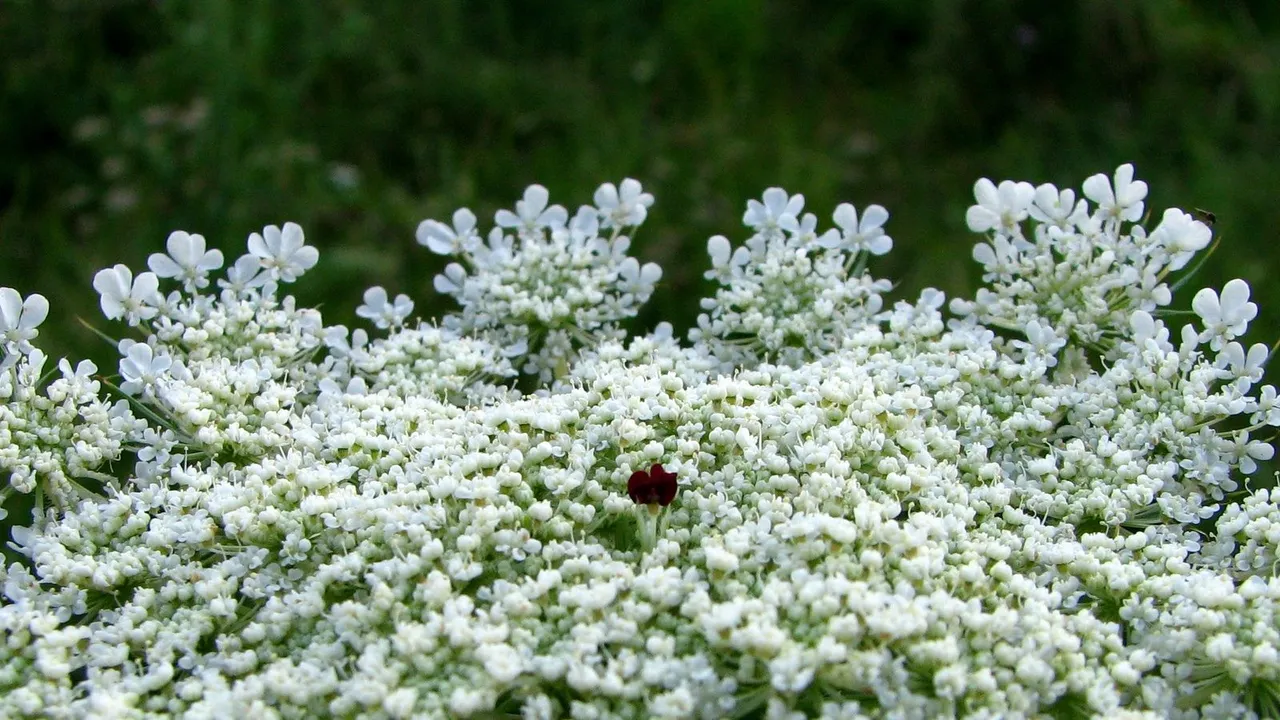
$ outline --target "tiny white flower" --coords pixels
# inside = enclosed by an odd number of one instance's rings
[[[456,211],[452,217],[453,227],[431,219],[422,221],[417,228],[416,235],[417,242],[427,247],[434,253],[442,255],[454,255],[464,252],[472,252],[480,245],[481,240],[476,230],[477,217],[468,209],[463,208]]]
[[[1231,439],[1231,452],[1239,466],[1240,471],[1246,475],[1254,473],[1257,469],[1257,461],[1266,461],[1272,459],[1275,452],[1274,447],[1266,442],[1258,440],[1250,440],[1247,432],[1241,431]]]
[[[1010,275],[1018,272],[1021,256],[1018,247],[1009,239],[1002,234],[998,234],[991,238],[990,242],[984,242],[976,243],[971,254],[973,259],[983,265],[984,271],[997,275]]]
[[[1229,369],[1231,376],[1242,383],[1242,391],[1263,378],[1265,364],[1269,356],[1269,346],[1259,343],[1252,345],[1247,352],[1239,342],[1230,342],[1222,349],[1215,363],[1218,367]]]
[[[1087,178],[1082,187],[1085,196],[1096,203],[1103,218],[1135,222],[1142,218],[1144,207],[1143,201],[1149,191],[1146,182],[1134,180],[1134,166],[1130,164],[1122,164],[1116,171],[1112,180],[1103,174],[1097,174]]]
[[[593,199],[600,215],[603,227],[609,228],[616,227],[637,226],[643,223],[647,216],[647,210],[655,201],[651,194],[643,192],[641,183],[631,178],[623,179],[620,186],[616,187],[611,183],[604,183],[596,190]]]
[[[728,283],[734,274],[745,266],[749,258],[749,249],[740,246],[735,252],[732,248],[728,239],[719,234],[708,239],[707,248],[712,264],[712,270],[706,271],[703,275],[708,279],[715,279],[723,284]]]
[[[918,304],[919,308],[926,308],[936,310],[940,309],[946,300],[946,296],[945,292],[930,287],[921,291]]]
[[[766,190],[763,195],[763,203],[753,199],[748,201],[748,208],[743,217],[743,223],[764,233],[775,232],[779,230],[793,231],[798,228],[798,217],[804,206],[804,196],[800,194],[790,196],[781,188],[774,187]]]
[[[587,206],[581,206],[569,224],[569,231],[570,237],[575,247],[586,247],[589,242],[597,241],[600,227],[600,218],[598,212]],[[611,243],[603,240],[599,241],[597,246],[613,257],[624,253],[630,242],[629,238],[621,235]]]
[[[270,275],[271,279],[286,282],[293,282],[306,271],[315,266],[318,261],[319,253],[315,247],[306,245],[302,228],[295,223],[287,222],[282,229],[273,225],[266,226],[261,233],[252,233],[248,241],[248,251],[258,258],[261,265]]]
[[[121,263],[113,267],[101,270],[94,276],[93,285],[100,295],[100,305],[105,317],[112,320],[123,318],[131,325],[155,317],[158,312],[157,306],[163,301],[158,291],[159,279],[155,273],[149,272],[140,273],[135,279],[129,268]]]
[[[226,271],[226,279],[218,281],[218,285],[226,290],[237,293],[264,286],[271,282],[270,273],[262,272],[262,266],[259,258],[251,254],[244,254]]]
[[[1028,211],[1031,218],[1039,222],[1065,229],[1080,224],[1088,217],[1087,204],[1083,199],[1077,200],[1073,189],[1068,188],[1060,191],[1053,184],[1044,184],[1035,188],[1034,200]]]
[[[624,293],[643,297],[648,295],[652,292],[654,284],[662,277],[661,267],[651,262],[640,266],[638,261],[633,257],[627,257],[618,268],[619,290]]]
[[[1030,207],[1035,197],[1035,188],[1029,183],[1024,182],[1002,181],[998,187],[990,179],[982,178],[974,184],[974,196],[978,204],[970,207],[966,213],[966,223],[972,232],[984,233],[993,230],[1006,234],[1015,235],[1019,232],[1019,224],[1028,217]]]
[[[121,385],[121,390],[130,395],[136,395],[146,387],[154,385],[173,365],[173,358],[166,353],[157,353],[146,343],[135,343],[128,348],[126,353],[119,363],[119,371],[124,381]]]
[[[148,266],[158,277],[179,279],[188,293],[208,286],[208,275],[210,271],[221,268],[224,261],[222,252],[216,249],[206,250],[206,242],[204,236],[178,231],[171,233],[166,242],[168,254],[156,253],[151,255],[148,260]]]
[[[838,236],[827,235],[818,239],[817,243],[821,246],[829,248],[846,249],[855,253],[865,251],[872,255],[878,256],[886,254],[892,247],[892,239],[884,233],[883,226],[890,216],[883,206],[873,204],[865,208],[860,219],[855,206],[842,202],[833,213],[833,221],[841,230]]]
[[[1164,213],[1160,224],[1152,232],[1149,238],[1164,248],[1169,255],[1168,269],[1175,271],[1185,266],[1196,252],[1207,246],[1212,238],[1212,232],[1207,225],[1176,208],[1169,208]]]
[[[1257,306],[1249,301],[1250,289],[1247,283],[1240,279],[1233,279],[1224,285],[1221,296],[1211,288],[1203,288],[1192,299],[1192,309],[1204,322],[1205,328],[1200,334],[1200,341],[1209,340],[1211,349],[1220,350],[1225,343],[1247,331],[1248,324],[1257,314]]]
[[[495,222],[498,226],[508,228],[519,228],[521,232],[531,232],[543,228],[559,228],[564,226],[568,219],[567,211],[559,205],[548,206],[549,194],[545,187],[536,184],[528,187],[522,200],[516,202],[516,213],[503,209],[495,213]]]
[[[1280,426],[1280,401],[1276,388],[1270,384],[1262,387],[1257,402],[1257,409],[1250,419],[1252,424],[1263,424],[1273,426]]]
[[[380,286],[375,286],[366,290],[364,294],[364,303],[355,309],[357,316],[372,320],[378,328],[383,329],[400,326],[413,310],[414,304],[406,294],[400,294],[396,296],[394,303],[390,302],[386,290]]]
[[[30,343],[38,334],[37,328],[46,319],[50,305],[43,295],[33,294],[24,299],[16,290],[4,286],[0,291],[0,340],[7,352],[29,352],[31,348]]]

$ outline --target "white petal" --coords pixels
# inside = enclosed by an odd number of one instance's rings
[[[1082,185],[1082,189],[1086,197],[1099,204],[1114,204],[1115,198],[1111,187],[1110,180],[1104,175],[1099,173],[1087,178]]]
[[[990,230],[998,225],[1000,221],[1000,217],[993,211],[982,205],[976,205],[968,208],[966,215],[966,223],[970,230],[974,232],[985,232]]]
[[[884,207],[877,204],[872,204],[864,209],[863,216],[858,226],[860,232],[865,233],[873,229],[882,227],[887,221],[889,217],[889,213]]]
[[[1194,312],[1202,319],[1211,323],[1216,321],[1221,317],[1219,300],[1216,292],[1210,288],[1203,288],[1193,297],[1191,305]]]
[[[477,221],[476,215],[466,208],[462,208],[454,212],[452,218],[454,226],[458,234],[464,234],[470,232],[475,228]]]
[[[0,292],[0,332],[18,328],[23,314],[23,302],[19,293],[11,287],[1,287]]]
[[[160,277],[169,278],[179,277],[184,271],[183,267],[181,266],[171,257],[162,253],[154,253],[148,257],[147,265],[154,273]]]
[[[1250,294],[1250,289],[1247,283],[1243,280],[1238,278],[1227,282],[1222,291],[1219,302],[1221,307],[1225,309],[1233,309],[1242,307],[1248,302]]]
[[[529,186],[526,190],[523,197],[524,208],[525,212],[521,214],[531,219],[539,215],[547,206],[549,198],[549,193],[546,188],[537,184]]]
[[[723,265],[728,262],[731,252],[731,247],[729,241],[724,236],[716,235],[709,239],[707,245],[707,250],[711,260],[713,267],[718,267]]]
[[[611,183],[603,183],[595,192],[593,196],[593,201],[597,207],[606,210],[610,210],[619,206],[619,196],[617,188]]]
[[[987,207],[996,207],[1000,204],[997,189],[993,182],[986,178],[982,178],[975,182],[974,189],[974,195],[979,205]]]
[[[37,293],[30,296],[23,302],[20,323],[21,329],[32,329],[40,325],[47,317],[49,306],[48,300],[44,296]]]
[[[841,203],[833,213],[832,218],[836,225],[849,232],[857,232],[858,228],[858,215],[855,207],[848,203]]]
[[[281,233],[281,238],[282,248],[286,248],[290,250],[295,250],[302,247],[305,242],[304,234],[302,229],[298,224],[291,222],[286,222]]]
[[[662,278],[662,269],[658,264],[651,262],[645,264],[642,268],[640,274],[640,281],[645,284],[652,285]]]

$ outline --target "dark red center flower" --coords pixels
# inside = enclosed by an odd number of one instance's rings
[[[677,492],[677,475],[664,470],[661,464],[654,464],[649,471],[640,470],[633,473],[628,481],[628,493],[632,500],[638,504],[648,504],[657,503],[662,506],[667,506],[673,501]]]

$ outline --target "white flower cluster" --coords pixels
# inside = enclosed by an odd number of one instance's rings
[[[503,209],[495,214],[495,226],[483,240],[477,232],[475,215],[465,208],[454,213],[452,225],[425,219],[417,229],[417,241],[438,254],[458,257],[462,262],[451,262],[434,282],[437,290],[455,297],[463,312],[446,318],[446,327],[467,334],[482,334],[506,349],[508,355],[525,359],[521,370],[545,382],[563,376],[581,349],[625,337],[619,323],[635,315],[642,304],[648,300],[662,271],[654,262],[642,265],[626,254],[632,240],[621,231],[641,225],[654,198],[635,180],[626,178],[619,187],[607,182],[595,192],[595,206],[582,205],[572,219],[561,205],[548,206],[549,192],[540,185],[529,186],[514,213]]]
[[[1280,716],[1280,503],[1269,482],[1240,482],[1273,452],[1259,436],[1280,424],[1275,388],[1259,385],[1267,351],[1237,342],[1256,312],[1241,281],[1194,296],[1199,324],[1181,328],[1176,346],[1159,312],[1117,285],[1109,295],[1063,284],[1057,264],[1069,255],[1092,280],[1152,272],[1159,287],[1190,247],[1133,226],[1139,186],[1123,167],[1114,186],[1091,178],[1084,189],[1095,208],[1059,192],[1060,211],[1018,209],[1027,187],[981,182],[969,219],[992,254],[1016,247],[982,298],[946,320],[939,291],[886,308],[861,263],[888,248],[882,208],[836,210],[838,230],[819,236],[797,197],[770,190],[745,218],[757,234],[736,252],[717,239],[708,248],[722,283],[688,346],[669,327],[623,343],[604,330],[640,302],[618,294],[623,260],[594,231],[574,236],[536,188],[498,227],[520,227],[518,245],[498,230],[483,247],[465,221],[425,228],[438,251],[453,238],[472,269],[440,282],[464,307],[440,326],[406,326],[409,302],[371,291],[360,314],[389,335],[329,326],[275,292],[316,262],[295,225],[258,234],[213,295],[200,294],[220,264],[197,235],[174,234],[168,258],[136,277],[121,265],[98,276],[104,312],[138,327],[146,339],[121,343],[119,403],[109,404],[88,367],[38,390],[41,356],[21,297],[0,291],[6,360],[0,461],[15,490],[43,489],[66,500],[11,531],[24,560],[0,571],[0,717],[184,717],[865,718],[1005,717],[1237,718]],[[548,382],[529,395],[514,391],[511,343],[525,338],[494,313],[522,307],[511,323],[583,330],[580,347],[525,358]],[[638,224],[648,201],[627,182],[578,216],[607,228]],[[676,499],[640,505],[630,485],[675,473]],[[610,305],[608,320],[555,308],[576,289]],[[750,292],[786,297],[786,288],[813,303],[783,313]],[[62,481],[85,474],[99,480],[99,495]],[[160,296],[160,276],[182,283],[183,291]],[[1019,244],[1043,242],[1047,260]]]
[[[1181,270],[1211,239],[1211,229],[1176,207],[1166,210],[1159,225],[1150,233],[1136,223],[1143,215],[1147,184],[1133,179],[1135,169],[1126,163],[1115,172],[1114,181],[1101,174],[1090,177],[1083,185],[1084,198],[1078,198],[1073,190],[1006,180],[998,186],[986,179],[977,181],[974,191],[978,204],[968,209],[967,220],[970,230],[989,234],[989,241],[975,245],[972,257],[984,267],[983,279],[991,286],[979,290],[974,301],[954,300],[951,309],[961,315],[972,315],[984,325],[1026,333],[1030,343],[1052,354],[1070,339],[1079,347],[1106,348],[1117,335],[1126,335],[1131,313],[1137,309],[1149,313],[1171,302],[1171,289],[1165,281],[1170,272]],[[1023,228],[1029,219],[1035,223],[1031,229]],[[1097,203],[1091,210],[1087,200]]]
[[[765,191],[762,202],[751,200],[743,223],[757,231],[736,251],[725,236],[711,237],[707,246],[713,268],[705,276],[721,284],[714,297],[702,300],[703,313],[689,337],[698,348],[721,361],[726,370],[766,361],[794,365],[817,358],[839,347],[843,334],[867,324],[883,306],[881,295],[892,287],[888,281],[874,279],[864,271],[868,255],[885,255],[893,244],[882,228],[888,217],[886,209],[875,204],[866,208],[860,220],[854,206],[842,203],[832,216],[838,228],[818,235],[816,215],[803,214],[804,196],[790,196],[779,187]]]

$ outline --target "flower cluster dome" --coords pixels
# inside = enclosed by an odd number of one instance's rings
[[[106,319],[120,322],[117,368],[59,360],[53,370],[37,344],[48,301],[0,288],[0,513],[19,559],[0,570],[0,716],[18,718],[125,717],[921,718],[974,717],[1242,718],[1280,716],[1280,496],[1259,467],[1272,459],[1280,402],[1263,375],[1270,348],[1243,340],[1258,311],[1242,279],[1192,293],[1189,316],[1169,310],[1213,231],[1177,208],[1144,228],[1147,187],[1127,164],[1074,190],[980,179],[967,215],[984,284],[973,298],[948,298],[934,288],[901,300],[868,267],[892,247],[885,207],[839,205],[827,230],[799,196],[774,187],[747,205],[744,238],[708,240],[710,292],[687,338],[668,325],[628,338],[625,329],[663,275],[628,253],[654,201],[634,179],[603,186],[572,216],[536,184],[486,232],[468,209],[418,226],[417,241],[451,260],[433,284],[458,305],[437,324],[412,319],[413,299],[371,287],[356,312],[369,327],[330,326],[283,291],[319,261],[299,225],[267,226],[231,265],[199,235],[176,231],[141,273],[119,264],[93,278]]]

